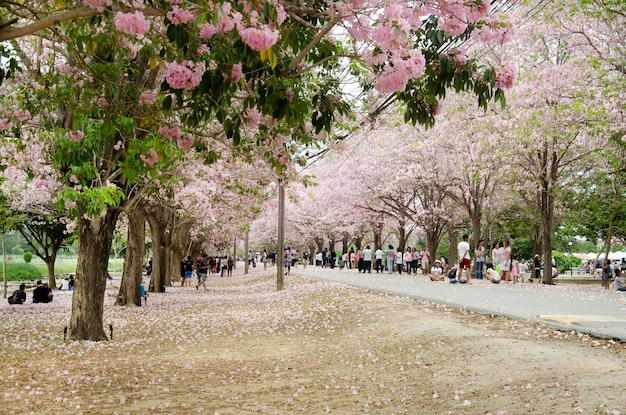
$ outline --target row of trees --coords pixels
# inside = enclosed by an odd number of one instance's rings
[[[488,1],[415,3],[396,1],[323,2],[239,1],[150,1],[84,0],[30,4],[1,1],[0,16],[0,82],[3,188],[5,196],[3,230],[15,225],[16,216],[51,218],[65,225],[63,235],[75,234],[79,240],[76,279],[68,337],[72,339],[105,340],[102,322],[107,266],[115,228],[121,215],[127,219],[128,243],[120,304],[139,304],[139,279],[146,220],[150,226],[154,251],[152,284],[156,292],[164,290],[164,275],[192,239],[232,240],[232,235],[244,231],[264,200],[270,182],[295,180],[297,166],[306,163],[307,148],[323,146],[346,134],[361,123],[355,105],[343,93],[346,80],[358,82],[373,115],[386,107],[371,104],[391,99],[405,104],[405,120],[431,126],[440,100],[449,89],[472,92],[484,108],[490,100],[504,101],[502,77],[510,71],[502,66],[493,67],[449,47],[467,40],[504,43],[512,37],[513,27],[505,14],[490,14]]]
[[[349,244],[359,247],[369,243],[379,248],[386,240],[397,242],[403,251],[407,240],[425,239],[431,252],[435,252],[442,237],[450,239],[452,261],[456,256],[455,248],[461,232],[470,232],[475,247],[479,239],[491,242],[512,236],[530,238],[534,253],[542,255],[547,264],[551,261],[555,232],[570,238],[584,236],[595,242],[603,241],[607,256],[612,242],[626,238],[624,175],[625,170],[624,135],[624,37],[626,26],[623,5],[615,3],[560,1],[538,9],[520,11],[520,33],[513,44],[492,51],[494,61],[514,62],[519,71],[518,83],[510,92],[506,108],[490,107],[486,112],[476,111],[468,97],[449,95],[442,114],[433,128],[427,131],[411,128],[401,123],[401,116],[393,116],[358,132],[346,141],[344,150],[329,155],[310,173],[317,176],[317,188],[293,188],[293,202],[289,211],[291,244],[318,250],[342,241],[344,252]],[[271,241],[273,237],[263,225],[267,219],[261,219],[255,228],[259,239]]]

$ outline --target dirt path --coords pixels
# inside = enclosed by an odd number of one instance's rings
[[[69,319],[70,293],[59,293],[53,303],[0,308],[0,337],[2,344],[0,379],[3,413],[32,414],[192,414],[298,413],[367,414],[626,414],[626,345],[575,334],[558,332],[535,324],[482,316],[382,294],[375,294],[320,281],[288,277],[285,291],[276,294],[274,277],[255,269],[252,275],[228,279],[210,278],[210,292],[176,287],[161,295],[151,294],[148,306],[134,309],[105,306],[105,321],[114,324],[114,341],[96,343],[62,343],[62,328]]]

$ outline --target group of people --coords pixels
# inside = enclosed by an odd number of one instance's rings
[[[621,264],[616,264],[613,267],[610,260],[604,261],[602,265],[602,272],[601,277],[602,283],[602,287],[608,290],[611,284],[611,279],[613,279],[612,287],[616,291],[626,291],[626,259],[622,259]]]
[[[54,294],[47,281],[43,282],[39,279],[36,283],[36,286],[33,291],[32,299],[33,303],[48,303],[53,301]],[[14,304],[25,304],[27,297],[25,290],[27,286],[23,283],[20,284],[18,289],[13,292],[11,296],[8,297],[8,303],[13,305]]]
[[[419,274],[419,270],[427,270],[430,259],[430,253],[424,245],[420,251],[413,247],[410,247],[403,253],[400,247],[394,249],[393,245],[389,245],[385,251],[378,247],[374,252],[368,244],[364,250],[351,248],[341,256],[346,268],[351,269],[358,269],[359,272],[367,273],[371,273],[373,267],[377,273],[392,273],[396,271],[402,275],[402,272]]]
[[[372,265],[377,273],[405,272],[411,274],[427,274],[432,281],[442,281],[447,276],[464,283],[471,283],[472,257],[468,234],[464,234],[457,247],[459,261],[456,267],[450,266],[444,257],[435,259],[431,267],[431,253],[423,244],[419,251],[414,247],[408,247],[404,253],[399,246],[396,250],[391,244],[384,252],[380,247],[373,252],[369,245],[363,250],[350,248],[342,257],[347,268],[356,268],[359,272],[371,273]],[[481,239],[474,251],[475,277],[479,279],[486,278],[493,283],[499,283],[503,281],[515,283],[524,282],[524,275],[528,270],[528,265],[524,259],[512,254],[510,245],[511,241],[496,242],[491,253],[491,264],[486,261],[488,255],[484,240]],[[452,270],[454,275],[450,274]]]
[[[232,256],[214,257],[203,253],[196,258],[195,263],[191,255],[189,255],[181,260],[181,287],[187,286],[191,286],[191,281],[195,272],[197,280],[196,289],[202,286],[206,291],[206,281],[209,274],[218,274],[222,277],[231,277],[234,266],[234,261]]]

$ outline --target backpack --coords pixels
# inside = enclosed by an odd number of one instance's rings
[[[17,295],[13,294],[12,295],[7,298],[9,304],[21,304]]]
[[[456,279],[457,275],[457,269],[455,268],[453,268],[449,270],[448,274],[448,278],[451,279]]]

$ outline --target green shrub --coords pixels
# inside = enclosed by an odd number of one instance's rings
[[[33,254],[30,252],[24,252],[23,257],[23,258],[26,263],[30,263],[33,257]]]
[[[42,279],[42,274],[40,270],[32,264],[26,263],[8,263],[6,269],[7,275],[7,279],[11,281],[32,280]]]
[[[576,267],[580,267],[582,263],[581,259],[577,257],[567,255],[561,252],[553,250],[552,255],[555,260],[557,269],[561,271],[569,270]]]
[[[12,248],[11,253],[12,255],[19,256],[23,254],[24,252],[23,248],[19,245],[16,245],[16,246]]]

